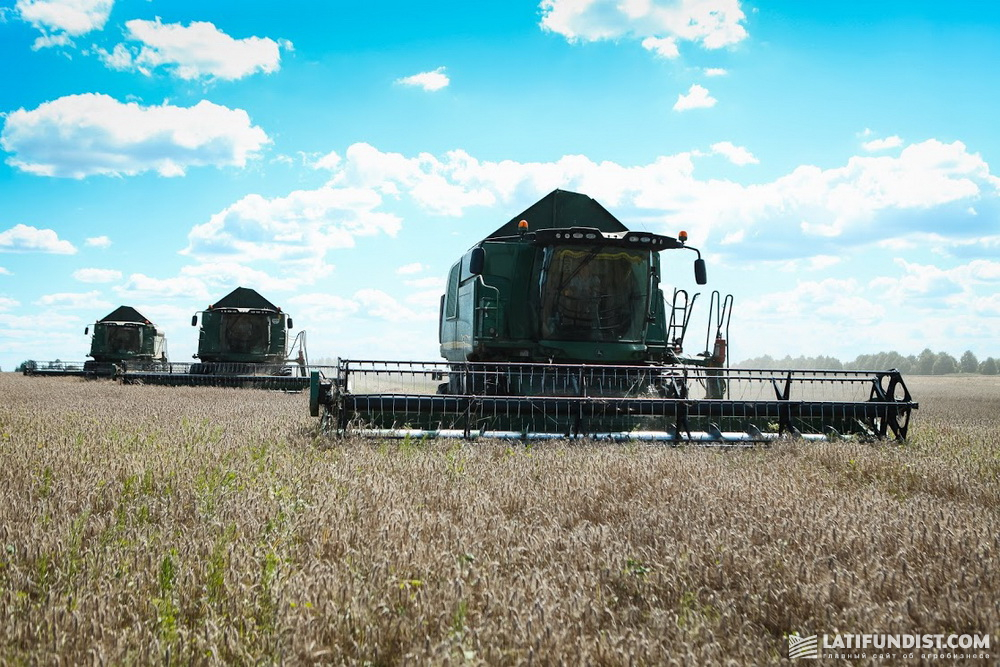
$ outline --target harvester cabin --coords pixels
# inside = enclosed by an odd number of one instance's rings
[[[595,200],[582,194],[557,189],[488,235],[452,267],[441,307],[440,343],[442,356],[452,361],[475,360],[542,360],[558,359],[579,361],[638,362],[666,352],[663,296],[659,288],[660,250],[687,248],[674,238],[643,232],[633,232]]]
[[[165,335],[147,318],[132,307],[122,305],[93,324],[90,355],[97,362],[118,362],[133,359],[165,359]],[[84,333],[89,334],[89,326]]]
[[[287,330],[292,327],[292,320],[279,308],[252,289],[239,287],[201,312],[201,326],[199,338],[198,358],[203,361],[222,362],[271,362],[284,360],[287,346]],[[192,325],[198,325],[198,314],[192,318]]]

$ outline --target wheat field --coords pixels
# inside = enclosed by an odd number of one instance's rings
[[[0,386],[0,664],[268,664],[763,664],[783,662],[787,633],[979,633],[1000,639],[1000,378],[982,377],[907,378],[919,403],[907,444],[786,442],[746,452],[557,442],[539,444],[335,440],[319,433],[304,396],[252,390],[129,386],[67,378],[28,378],[5,372]]]

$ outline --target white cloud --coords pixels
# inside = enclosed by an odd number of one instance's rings
[[[336,169],[340,163],[342,158],[335,152],[332,151],[314,160],[310,158],[306,158],[306,164],[312,168],[332,171]]]
[[[648,164],[627,166],[609,162],[596,163],[583,156],[565,156],[551,163],[483,162],[462,151],[451,151],[440,157],[424,154],[411,157],[381,151],[367,144],[353,144],[337,164],[327,187],[368,189],[410,199],[430,215],[459,216],[472,206],[495,206],[499,202],[529,203],[555,188],[585,192],[624,217],[669,234],[687,228],[694,238],[704,238],[716,232],[730,241],[753,242],[760,252],[775,253],[774,260],[799,255],[804,241],[815,254],[837,255],[844,245],[870,244],[938,231],[946,220],[952,245],[992,230],[987,210],[1000,215],[1000,183],[980,156],[969,153],[961,143],[945,144],[932,140],[906,147],[898,157],[854,157],[845,166],[825,170],[805,165],[773,181],[747,186],[724,180],[700,180],[695,173],[695,153],[661,156]],[[803,233],[823,233],[826,237],[803,239]],[[979,216],[967,213],[971,202],[976,202]],[[372,206],[382,209],[389,202],[378,202]]]
[[[8,164],[35,175],[80,178],[97,174],[120,176],[155,171],[164,176],[182,176],[188,168],[198,166],[244,166],[271,141],[262,129],[252,125],[248,114],[240,109],[232,109],[203,100],[193,107],[178,107],[167,104],[144,107],[133,102],[122,103],[104,94],[82,94],[66,96],[43,104],[31,111],[22,109],[9,113],[0,139],[0,148],[17,155],[8,159]]]
[[[744,166],[750,164],[758,164],[759,160],[748,150],[744,147],[736,146],[733,143],[726,141],[716,143],[711,146],[713,153],[721,155],[725,157],[734,164],[740,166]]]
[[[1000,282],[1000,262],[985,260],[974,260],[964,267],[964,271],[970,280],[985,283],[993,283]]]
[[[394,322],[413,322],[421,319],[425,320],[430,319],[430,315],[437,316],[436,312],[427,310],[421,311],[416,311],[402,305],[392,296],[383,291],[375,289],[363,289],[355,292],[354,299],[360,304],[360,312],[372,318]]]
[[[115,293],[130,300],[149,299],[169,299],[182,298],[186,300],[208,301],[211,297],[203,281],[195,277],[187,276],[180,276],[172,278],[160,279],[152,277],[139,273],[132,273],[124,284],[113,288]]]
[[[110,269],[88,268],[82,268],[73,272],[72,277],[79,282],[90,283],[107,283],[122,279],[122,272]]]
[[[711,96],[708,90],[699,84],[693,84],[689,89],[687,94],[680,94],[673,108],[676,111],[683,111],[700,108],[712,108],[718,101]]]
[[[4,267],[0,267],[0,275],[13,275],[9,270]]]
[[[450,80],[445,71],[445,67],[438,67],[437,69],[420,73],[397,79],[395,82],[402,85],[420,87],[426,91],[433,92],[445,88],[450,84]]]
[[[16,307],[20,306],[20,302],[14,299],[4,296],[0,296],[0,311],[6,311]]]
[[[44,34],[36,38],[31,47],[34,52],[42,49],[58,47],[68,47],[73,45],[72,39],[65,33],[54,35]]]
[[[903,143],[902,139],[898,136],[894,136],[870,141],[862,143],[862,148],[869,152],[875,152],[900,147]]]
[[[109,237],[104,235],[85,239],[85,245],[89,247],[104,248],[110,247],[112,243]]]
[[[115,0],[17,0],[15,8],[21,19],[29,23],[43,33],[32,46],[35,50],[55,46],[66,46],[72,43],[70,38],[103,28],[110,14]]]
[[[397,275],[411,275],[423,272],[427,267],[421,263],[415,262],[398,267],[396,271]]]
[[[295,290],[303,285],[313,283],[329,274],[332,267],[322,266],[314,268],[307,272],[293,272],[289,275],[276,277],[264,271],[246,266],[236,262],[223,261],[215,262],[212,261],[183,267],[180,272],[181,276],[199,280],[213,293],[231,289],[237,286],[250,287],[268,293]]]
[[[949,270],[937,266],[912,263],[897,258],[894,262],[905,270],[901,277],[879,277],[870,282],[870,288],[889,303],[906,303],[912,306],[922,306],[926,308],[940,308],[965,291],[963,284],[967,279],[967,269],[963,267]]]
[[[726,69],[720,68],[706,68],[704,71],[704,75],[707,77],[716,77],[725,76],[729,73]]]
[[[100,299],[100,292],[96,290],[84,293],[57,293],[45,295],[36,300],[34,304],[48,308],[69,309],[91,309],[95,308],[102,309],[112,307],[111,304]]]
[[[324,293],[304,293],[291,297],[288,301],[294,307],[310,314],[310,321],[339,321],[356,313],[360,308],[359,303],[349,298],[323,292]]]
[[[136,66],[135,59],[133,52],[123,44],[118,44],[110,51],[96,46],[95,51],[106,67],[118,71],[129,71],[135,69],[146,75],[152,74],[147,70],[141,70]]]
[[[641,41],[642,47],[657,54],[659,57],[671,59],[679,57],[679,50],[676,39],[671,37],[664,38],[648,37]]]
[[[291,43],[286,40],[278,42],[269,38],[254,37],[236,39],[219,30],[211,22],[192,22],[187,26],[180,24],[163,24],[159,19],[152,21],[135,19],[126,22],[126,38],[140,44],[131,48],[121,44],[116,45],[112,52],[101,51],[100,55],[107,66],[117,70],[134,70],[149,76],[158,68],[163,68],[180,79],[191,80],[203,78],[229,80],[237,80],[256,73],[272,73],[280,69],[280,49],[291,50]]]
[[[356,237],[380,234],[395,235],[400,225],[400,218],[394,214],[377,211],[383,199],[376,191],[366,188],[326,186],[315,190],[300,190],[283,197],[269,199],[256,194],[249,195],[216,214],[207,222],[194,227],[189,234],[189,246],[182,252],[205,260],[251,262],[260,260],[290,262],[316,267],[329,249],[352,247]]]
[[[673,235],[680,229],[688,230],[694,243],[732,257],[744,256],[751,247],[758,262],[802,259],[804,247],[812,258],[803,268],[820,270],[851,247],[913,241],[926,248],[925,236],[948,225],[950,237],[937,239],[932,245],[959,250],[967,240],[984,238],[1000,210],[1000,183],[979,156],[968,153],[961,143],[943,144],[932,140],[905,148],[898,157],[855,157],[839,168],[801,167],[772,181],[746,185],[728,181],[697,178],[696,162],[704,153],[683,153],[659,157],[646,164],[624,165],[569,155],[552,162],[481,161],[463,151],[409,156],[380,150],[368,144],[354,144],[329,164],[329,182],[314,190],[300,190],[283,197],[246,196],[191,230],[186,255],[204,262],[280,262],[288,271],[282,282],[297,273],[327,271],[326,256],[333,250],[353,247],[360,237],[396,236],[413,205],[425,216],[466,217],[470,208],[526,206],[555,188],[583,192],[595,198],[629,225]],[[753,157],[727,142],[718,142],[712,150],[743,160]],[[973,201],[980,215],[967,213]]]
[[[768,321],[786,326],[790,332],[796,323],[807,323],[809,327],[818,328],[833,325],[842,330],[847,326],[872,325],[885,316],[886,310],[884,306],[869,299],[872,293],[856,280],[830,278],[818,281],[802,281],[789,290],[778,291],[763,295],[745,315],[747,322]]]
[[[732,245],[742,243],[746,237],[746,231],[742,229],[726,233],[719,242],[721,246]]]
[[[405,323],[436,318],[437,314],[436,308],[415,310],[402,305],[396,298],[381,290],[367,288],[358,291],[349,298],[327,293],[306,293],[293,296],[288,300],[290,305],[300,312],[299,319],[305,318],[312,323],[321,322],[328,325],[343,325],[348,318],[359,316],[363,318]]]
[[[643,41],[643,47],[672,58],[670,47],[665,45],[667,40],[692,42],[708,49],[715,49],[735,44],[746,38],[748,33],[742,24],[745,17],[738,0],[542,0],[539,6],[542,13],[541,28],[562,35],[571,41],[594,41],[627,38]],[[668,52],[660,53],[660,44]]]
[[[761,262],[761,266],[772,267],[776,270],[788,273],[800,273],[803,271],[824,271],[842,262],[842,258],[838,256],[828,255],[817,255],[799,259],[772,261],[767,261]]]
[[[0,233],[0,251],[13,252],[42,252],[56,254],[74,254],[78,251],[69,241],[59,239],[57,233],[50,229],[38,229],[34,227],[22,224],[18,224],[13,227]]]

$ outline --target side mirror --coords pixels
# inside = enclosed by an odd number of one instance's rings
[[[707,282],[707,272],[705,260],[699,257],[694,263],[695,280],[698,285],[705,285]]]
[[[473,275],[480,275],[484,269],[485,255],[485,251],[481,246],[471,249],[469,261],[469,272]]]
[[[197,326],[197,315],[193,315],[192,317],[191,324],[193,326]]]
[[[288,329],[292,329],[293,327],[293,321],[291,317],[288,317],[287,320],[287,327]]]

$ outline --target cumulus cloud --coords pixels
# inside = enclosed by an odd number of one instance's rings
[[[873,243],[939,231],[946,220],[951,244],[994,232],[992,217],[1000,213],[1000,179],[990,173],[989,165],[959,142],[947,144],[930,140],[908,146],[896,157],[852,157],[844,166],[827,169],[804,165],[772,181],[747,185],[721,180],[707,180],[696,177],[697,152],[663,156],[647,164],[631,165],[593,161],[583,156],[565,156],[551,163],[483,162],[463,151],[451,151],[439,157],[425,154],[409,157],[379,150],[367,144],[352,144],[332,171],[329,188],[354,187],[407,198],[431,215],[460,216],[469,208],[507,202],[528,204],[554,188],[583,191],[630,220],[670,233],[683,228],[747,243],[786,258],[798,255],[803,242],[812,243],[816,254],[833,254],[845,244]],[[724,141],[712,149],[749,159]],[[979,215],[968,212],[974,204]]]
[[[22,224],[18,224],[13,227],[0,233],[0,251],[13,252],[40,252],[56,254],[74,254],[78,250],[68,241],[59,239],[57,233],[50,229],[41,229]]]
[[[394,236],[400,227],[400,218],[394,214],[375,210],[382,204],[382,195],[370,188],[326,186],[315,190],[299,190],[284,197],[268,198],[255,194],[248,195],[215,215],[207,222],[194,227],[189,234],[189,245],[182,253],[202,259],[248,262],[263,260],[289,262],[316,267],[329,249],[353,247],[356,237],[383,234]]]
[[[85,245],[89,247],[104,248],[110,247],[112,243],[109,237],[105,235],[94,237],[85,238]]]
[[[642,47],[657,54],[658,56],[670,59],[677,58],[680,54],[676,39],[671,37],[664,38],[648,37],[641,41]]]
[[[870,287],[889,301],[895,303],[906,303],[928,307],[940,306],[949,298],[960,294],[967,289],[969,268],[961,267],[954,269],[946,269],[933,265],[912,263],[902,259],[896,259],[895,263],[905,271],[901,277],[879,277],[870,282]]]
[[[862,143],[862,148],[869,152],[875,152],[900,147],[903,143],[902,139],[896,135],[882,139],[873,140]]]
[[[725,157],[734,164],[740,166],[744,166],[750,164],[758,164],[759,160],[748,150],[744,147],[736,146],[733,143],[726,141],[716,143],[711,146],[713,153],[721,155]]]
[[[71,37],[79,36],[95,30],[102,29],[107,21],[115,0],[17,0],[15,10],[21,19],[29,23],[42,33],[33,46],[35,50],[56,46],[66,46],[72,43]]]
[[[811,320],[814,327],[824,322],[831,324],[843,324],[845,316],[849,314],[852,326],[873,324],[883,317],[886,311],[882,303],[870,299],[871,294],[859,281],[852,279],[827,278],[819,281],[802,281],[791,289],[767,294],[754,304],[754,312],[751,317],[783,322],[801,321],[804,317]]]
[[[329,274],[331,267],[323,266],[304,272],[295,272],[290,275],[276,277],[264,271],[231,261],[209,261],[198,264],[186,266],[181,269],[180,276],[200,280],[213,293],[231,289],[237,286],[248,286],[268,293],[298,289],[304,285],[313,283]]]
[[[687,94],[680,94],[673,108],[676,111],[684,111],[701,108],[712,108],[718,101],[711,96],[708,90],[699,84],[693,84],[689,89]]]
[[[450,84],[450,79],[445,72],[445,67],[438,67],[437,69],[420,73],[397,79],[395,83],[403,85],[419,87],[426,91],[432,92],[437,91],[446,87]]]
[[[72,277],[79,282],[90,283],[107,283],[122,279],[122,272],[110,269],[88,268],[82,268],[73,272]]]
[[[414,310],[403,305],[394,297],[383,291],[375,289],[362,289],[355,293],[354,300],[359,303],[359,313],[371,318],[395,322],[407,323],[422,320],[428,320],[437,317],[437,313],[432,310]]]
[[[421,263],[417,262],[404,265],[397,268],[396,273],[399,275],[412,275],[423,272],[427,267]]]
[[[661,156],[646,164],[626,165],[571,155],[550,162],[482,161],[461,150],[408,156],[361,143],[352,145],[334,159],[321,159],[329,173],[328,182],[316,189],[296,191],[282,197],[246,196],[191,230],[184,253],[203,262],[281,262],[290,272],[323,271],[329,252],[354,246],[361,237],[395,237],[412,209],[424,217],[467,217],[470,209],[491,207],[508,212],[529,204],[556,188],[586,193],[601,202],[631,227],[668,234],[687,229],[693,241],[726,257],[744,257],[749,247],[758,262],[800,260],[800,269],[823,269],[849,248],[907,243],[969,253],[969,242],[995,236],[995,220],[1000,213],[1000,183],[980,156],[969,152],[964,145],[931,140],[904,148],[898,156],[859,156],[834,169],[804,166],[770,181],[750,184],[698,177],[697,162],[711,154],[698,151]],[[729,142],[716,142],[711,151],[739,163],[753,163],[752,153]],[[416,263],[399,268],[399,276],[416,275]],[[949,236],[928,238],[947,226]]]
[[[126,38],[138,44],[117,44],[111,52],[100,50],[100,56],[107,66],[115,70],[136,71],[148,76],[160,68],[183,80],[207,79],[236,80],[258,73],[272,73],[280,69],[281,47],[291,51],[292,44],[284,40],[280,42],[268,38],[254,37],[235,39],[220,30],[211,22],[192,22],[188,25],[162,23],[159,19],[152,21],[135,19],[126,22]]]
[[[111,304],[99,298],[101,293],[96,290],[84,293],[57,293],[45,295],[36,300],[34,304],[48,308],[67,309],[76,309],[111,308]]]
[[[81,178],[97,174],[119,176],[154,171],[163,176],[181,176],[191,166],[244,166],[271,141],[261,127],[253,126],[246,111],[218,105],[204,100],[192,107],[180,107],[167,104],[145,107],[133,102],[124,103],[104,94],[81,94],[62,97],[31,110],[20,109],[8,114],[0,139],[0,147],[14,155],[7,163],[29,173],[45,176]]]
[[[113,288],[114,292],[120,296],[129,300],[152,299],[172,299],[181,298],[188,300],[207,301],[210,297],[209,292],[204,282],[198,278],[189,276],[179,276],[171,278],[160,279],[139,273],[132,273],[124,284]]]
[[[716,49],[738,43],[748,36],[743,24],[745,16],[737,0],[543,0],[539,5],[542,15],[541,28],[562,35],[571,41],[581,40],[589,42],[627,38],[641,41],[644,47],[664,57],[676,57],[677,41],[689,42],[708,49]]]
[[[706,68],[704,71],[704,75],[708,77],[716,77],[725,76],[729,73],[726,69],[720,68]]]
[[[323,322],[340,322],[344,319],[358,312],[360,305],[356,300],[325,292],[320,293],[301,293],[291,297],[288,301],[294,307],[309,313],[310,321]]]

